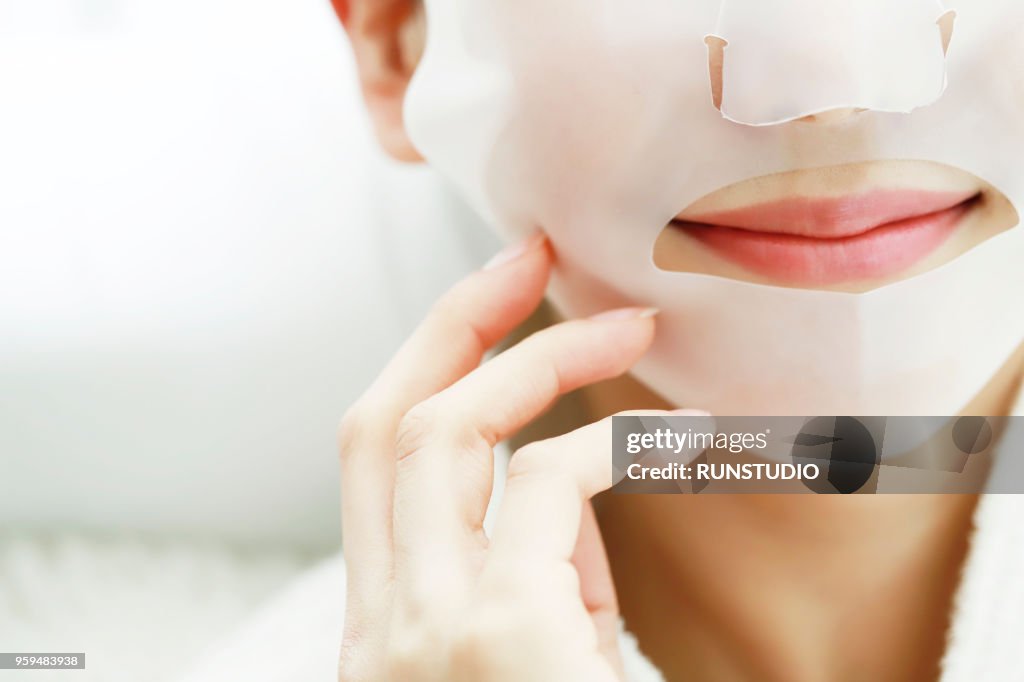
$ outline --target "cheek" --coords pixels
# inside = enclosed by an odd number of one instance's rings
[[[954,28],[952,50],[961,49],[968,55],[975,78],[982,79],[982,85],[991,93],[996,105],[1000,107],[997,113],[1003,115],[1020,116],[1024,103],[1024,2],[1015,7],[1012,12],[989,24],[988,38],[983,40],[978,36],[971,36],[971,41],[979,44],[965,44],[959,47],[956,43],[957,35]]]
[[[1003,63],[1009,65],[1008,71],[1009,79],[1009,89],[1012,100],[1018,108],[1018,115],[1020,109],[1024,109],[1024,69],[1019,65],[1024,65],[1024,25],[1022,31],[1016,35],[1014,40],[1007,45],[1007,57]]]
[[[1004,89],[1011,105],[1015,108],[1014,115],[1021,115],[1021,110],[1024,106],[1024,17],[1020,17],[1011,31],[1002,31],[994,42],[990,58],[993,71],[988,76]]]

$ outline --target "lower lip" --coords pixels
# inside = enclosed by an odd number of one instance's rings
[[[949,238],[975,203],[968,201],[944,210],[883,225],[853,236],[825,239],[787,234],[764,232],[678,221],[674,225],[727,259],[755,274],[782,284],[801,286],[825,286],[890,277],[910,268],[931,254]]]

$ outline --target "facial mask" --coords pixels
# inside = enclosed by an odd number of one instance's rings
[[[877,111],[906,113],[935,101],[946,87],[943,26],[951,30],[954,12],[943,13],[937,0],[848,0],[844,2],[813,0],[723,0],[715,33],[706,40],[713,51],[724,44],[722,76],[713,75],[714,88],[723,87],[719,109],[728,120],[753,125],[777,124],[836,108],[862,108]]]
[[[1024,204],[1024,73],[1024,3],[975,0],[958,9],[947,56],[943,54],[943,6],[928,0],[785,0],[780,2],[647,0],[426,0],[428,43],[406,98],[406,124],[415,146],[509,239],[539,227],[547,231],[558,257],[549,296],[566,316],[585,316],[618,305],[651,305],[661,309],[655,345],[634,370],[639,379],[678,405],[737,415],[955,415],[982,389],[1024,339],[1024,232],[1020,226],[1001,232],[938,268],[864,293],[847,293],[762,285],[705,274],[662,271],[652,263],[653,243],[674,215],[704,195],[738,182],[775,173],[879,160],[929,160],[968,171],[1002,191],[1019,211]],[[712,94],[715,75],[705,38],[716,34],[725,40],[719,109]],[[833,125],[812,125],[792,119],[840,107],[867,109]]]

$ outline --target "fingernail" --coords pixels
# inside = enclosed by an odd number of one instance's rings
[[[710,412],[703,410],[687,408],[681,408],[679,409],[672,410],[667,413],[673,416],[707,417],[712,416]]]
[[[482,270],[492,270],[507,264],[515,260],[529,252],[545,241],[546,237],[542,230],[537,230],[525,239],[517,243],[510,244],[496,254],[483,266]]]
[[[650,318],[656,316],[659,312],[658,308],[628,307],[603,312],[593,316],[589,319],[597,321],[612,321],[621,320]]]

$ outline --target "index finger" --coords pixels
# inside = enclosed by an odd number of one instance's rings
[[[388,573],[392,554],[392,506],[395,462],[393,444],[398,421],[409,408],[451,384],[478,365],[485,351],[527,318],[544,297],[552,256],[543,233],[538,232],[523,242],[502,252],[496,261],[460,281],[442,297],[343,421],[341,432],[341,480],[342,526],[349,583],[355,593],[372,594],[372,583]]]

